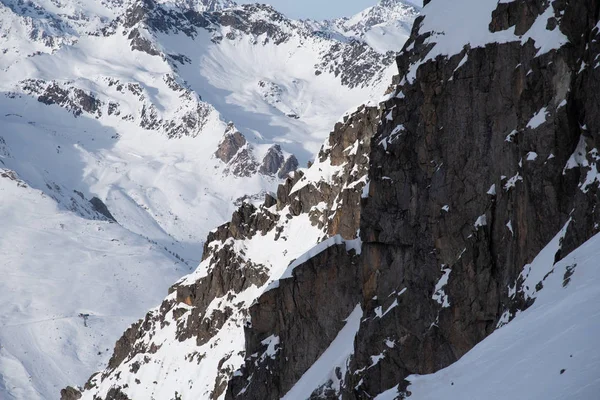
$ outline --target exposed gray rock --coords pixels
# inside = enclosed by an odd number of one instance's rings
[[[273,175],[277,173],[283,165],[284,161],[284,156],[280,146],[278,145],[274,145],[270,147],[263,159],[259,172],[265,175]]]
[[[144,38],[138,29],[133,29],[130,33],[128,37],[131,41],[131,48],[134,50],[141,51],[153,56],[157,56],[161,54],[154,46],[150,40],[146,38]]]
[[[239,177],[248,177],[253,175],[257,173],[260,164],[259,164],[254,155],[252,146],[246,144],[235,156],[230,162],[228,167],[225,171],[225,173],[231,173]]]
[[[290,155],[285,161],[284,163],[279,170],[278,175],[279,178],[282,179],[286,177],[290,172],[296,171],[299,165],[297,158],[293,155]]]
[[[102,116],[102,109],[103,103],[95,97],[93,93],[87,92],[79,88],[66,87],[55,82],[47,82],[40,80],[29,79],[21,82],[22,87],[25,92],[37,96],[38,101],[47,105],[51,105],[55,104],[66,109],[76,117],[80,116],[84,112],[92,115],[98,118]]]
[[[61,395],[60,400],[77,400],[81,398],[82,396],[81,392],[77,389],[69,386],[69,387],[65,388],[61,390],[60,395]]]
[[[230,122],[227,127],[223,138],[219,145],[217,150],[215,156],[225,163],[229,163],[240,150],[245,146],[247,142],[244,136],[235,128],[234,124]]]
[[[105,204],[102,200],[97,197],[93,197],[90,201],[95,211],[104,216],[109,220],[113,222],[117,222],[116,220],[110,212]]]
[[[0,138],[0,156],[3,158],[12,158],[10,149],[5,140],[1,135]]]

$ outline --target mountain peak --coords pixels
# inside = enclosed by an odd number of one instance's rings
[[[359,32],[363,32],[377,25],[399,21],[412,23],[419,12],[420,8],[410,3],[400,0],[380,0],[377,4],[364,10],[349,18],[344,18],[343,26],[349,31]]]
[[[156,2],[163,4],[171,4],[177,8],[194,10],[200,12],[210,12],[224,10],[222,9],[233,7],[237,5],[234,1],[228,0],[159,0]]]

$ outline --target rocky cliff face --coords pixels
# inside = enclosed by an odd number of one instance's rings
[[[246,203],[228,223],[210,235],[200,270],[176,285],[164,304],[126,332],[118,344],[108,369],[90,380],[82,394],[88,398],[135,398],[146,392],[167,399],[165,390],[176,391],[184,398],[318,398],[368,399],[391,389],[397,399],[409,395],[407,375],[432,373],[455,362],[474,346],[535,301],[536,293],[543,290],[545,276],[532,283],[531,260],[555,238],[554,261],[558,262],[599,230],[598,134],[600,130],[599,100],[600,8],[596,1],[516,1],[509,3],[464,0],[451,5],[433,1],[416,22],[410,38],[397,60],[400,73],[380,112],[366,107],[337,126],[312,168],[295,174],[258,208]],[[356,311],[362,311],[360,322],[346,339],[347,350],[323,365],[324,354],[338,344]],[[448,7],[471,7],[474,14],[472,37],[467,37]],[[320,370],[316,379],[304,379],[318,361]],[[176,357],[186,360],[172,370]],[[164,353],[178,348],[178,355]]]
[[[500,325],[508,322],[517,310],[526,308],[544,284],[541,280],[535,288],[522,285],[528,274],[522,269],[558,234],[561,242],[554,258],[557,262],[598,231],[598,183],[596,162],[598,106],[594,91],[600,81],[594,63],[598,55],[598,6],[593,2],[563,3],[515,2],[490,10],[489,32],[512,30],[524,36],[541,24],[547,31],[533,40],[492,42],[476,47],[465,46],[460,53],[431,56],[437,44],[424,22],[435,17],[433,12],[416,22],[412,36],[398,60],[401,81],[385,104],[385,117],[373,140],[369,173],[369,194],[361,209],[362,252],[358,260],[347,260],[334,254],[320,265],[343,263],[360,283],[358,290],[364,316],[354,342],[354,353],[343,376],[339,371],[312,394],[348,398],[369,398],[396,386],[401,397],[408,384],[401,379],[411,374],[430,374],[456,361]],[[279,398],[300,375],[293,365],[303,372],[307,370],[304,358],[312,356],[296,343],[297,351],[282,358],[280,367],[269,366],[262,368],[247,364],[248,371],[230,385],[230,398]],[[257,375],[257,370],[270,377],[267,386],[255,390],[240,383]],[[320,313],[302,311],[304,322],[287,323],[286,328],[302,324],[309,333]],[[565,35],[565,45],[552,48],[541,42],[555,30]],[[273,300],[267,299],[250,312],[257,321],[271,308]],[[348,296],[337,295],[335,303],[346,304]],[[348,315],[351,308],[347,306],[338,315]],[[246,344],[252,344],[253,327]],[[354,286],[342,282],[349,291]],[[310,338],[317,348],[320,341]]]
[[[515,29],[516,34],[527,35],[541,25],[545,31],[538,37],[518,42],[490,43],[477,47],[465,46],[460,53],[430,57],[436,40],[424,29],[429,15],[416,23],[413,36],[398,60],[402,81],[386,104],[387,122],[379,129],[371,155],[370,195],[362,211],[361,232],[364,244],[362,257],[364,322],[357,334],[346,395],[353,398],[377,394],[400,383],[400,392],[407,386],[398,378],[412,374],[428,374],[452,363],[514,315],[515,310],[527,307],[534,291],[544,286],[524,287],[522,270],[560,231],[561,245],[554,258],[557,262],[598,231],[598,188],[595,149],[598,145],[597,100],[590,89],[598,86],[598,70],[589,67],[597,56],[598,4],[593,2],[566,3],[557,1],[501,4],[490,14],[489,31],[496,32]],[[551,32],[564,34],[566,44],[552,49],[547,42]],[[382,318],[377,318],[380,309],[390,311]],[[375,366],[372,356],[384,355]],[[387,340],[396,343],[391,348],[384,345]]]
[[[541,21],[551,30],[561,29],[570,44],[542,54],[534,39],[521,43],[491,43],[475,48],[466,47],[458,54],[426,59],[434,41],[427,40],[431,33],[420,29],[422,21],[417,21],[413,35],[398,60],[402,80],[385,105],[385,119],[373,141],[369,177],[369,195],[361,209],[362,252],[358,260],[349,261],[335,255],[321,265],[344,263],[359,282],[363,319],[354,344],[354,353],[341,386],[331,388],[332,379],[313,394],[342,394],[344,398],[369,398],[397,385],[400,393],[407,387],[400,378],[413,374],[429,374],[454,362],[531,301],[532,293],[543,288],[543,281],[536,288],[524,287],[522,270],[554,236],[561,232],[561,246],[554,259],[559,260],[598,231],[596,207],[598,203],[595,158],[597,106],[590,88],[598,83],[597,73],[589,67],[598,53],[592,52],[598,32],[598,7],[591,2],[568,6],[559,2],[526,7],[520,2],[502,5],[491,14],[490,31],[517,28],[523,35],[550,10],[550,16]],[[256,376],[258,370],[271,377],[261,390],[232,381],[230,397],[279,398],[302,375],[291,364],[303,372],[308,369],[303,358],[311,353],[300,350],[281,358],[282,367],[250,368],[239,381]],[[305,322],[286,323],[286,329],[301,324],[308,333],[320,314],[303,311]],[[259,304],[252,314],[257,320],[272,307],[270,298]],[[346,304],[346,296],[336,296],[336,303]],[[348,305],[337,315],[348,315],[352,309]],[[317,349],[319,340],[310,339]],[[350,291],[354,285],[341,284]]]

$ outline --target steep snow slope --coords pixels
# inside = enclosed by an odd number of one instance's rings
[[[16,277],[3,282],[6,308],[1,314],[0,398],[57,398],[60,387],[81,381],[106,362],[107,351],[125,327],[162,299],[167,286],[198,265],[207,232],[229,218],[242,196],[272,191],[285,171],[281,164],[295,154],[302,165],[311,159],[339,115],[361,103],[379,97],[394,71],[393,55],[359,41],[340,40],[314,31],[307,22],[290,20],[269,7],[210,1],[133,1],[85,2],[64,0],[27,2],[3,0],[0,4],[0,167],[6,170],[2,185],[14,184],[10,177],[18,177],[27,188],[4,190],[1,200],[0,248],[5,259],[1,272]],[[231,130],[240,131],[248,141],[228,163],[214,156]],[[389,48],[400,49],[404,39],[388,36]],[[277,160],[274,167],[259,173],[267,156]],[[89,327],[84,327],[78,313],[90,313]],[[57,337],[43,339],[47,329],[59,332]],[[41,290],[40,282],[57,281]],[[28,307],[40,301],[45,307]]]
[[[600,235],[595,236],[554,266],[554,255],[559,247],[560,234],[540,254],[527,269],[543,275],[548,274],[543,281],[543,288],[533,294],[535,301],[532,307],[518,314],[515,319],[495,332],[454,364],[431,375],[408,377],[410,398],[415,400],[452,399],[504,399],[508,398],[531,399],[569,399],[588,400],[595,399],[600,391],[600,353],[598,349],[600,345],[600,267],[598,261],[600,254]],[[377,400],[392,400],[398,397],[398,392],[395,388],[376,397]],[[529,278],[526,282],[532,290],[539,280]]]

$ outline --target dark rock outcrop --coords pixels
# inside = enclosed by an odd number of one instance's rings
[[[280,168],[277,176],[281,179],[285,178],[289,173],[297,170],[299,165],[299,163],[297,159],[294,155],[290,155],[285,161],[281,168]]]
[[[102,200],[97,197],[93,197],[90,201],[93,207],[94,211],[95,211],[104,216],[109,220],[113,222],[117,222],[116,220],[110,212],[106,205]]]
[[[233,378],[230,384],[227,398],[270,399],[279,399],[285,395],[327,348],[344,325],[343,318],[347,317],[360,301],[359,293],[360,271],[356,264],[358,259],[357,255],[348,253],[344,245],[335,245],[320,253],[294,270],[292,279],[282,280],[278,288],[265,293],[249,311],[252,327],[246,330],[246,354],[264,355],[272,340],[277,340],[276,355],[256,356],[247,358],[245,368]],[[307,311],[311,314],[311,318],[306,318]]]
[[[273,175],[277,173],[283,165],[284,161],[284,156],[280,146],[278,145],[274,145],[270,147],[263,159],[259,172],[265,175]]]
[[[59,398],[62,400],[76,400],[81,399],[82,395],[80,391],[72,387],[68,387],[63,389],[62,389],[60,393],[61,397]]]
[[[139,29],[133,29],[130,33],[128,37],[131,41],[131,46],[132,50],[141,51],[153,56],[159,56],[161,53],[156,49],[151,41],[143,36]]]
[[[230,162],[239,151],[245,146],[247,142],[244,136],[235,128],[234,124],[230,122],[228,125],[223,138],[219,145],[215,155],[217,158],[226,163]]]
[[[40,80],[29,79],[21,82],[23,90],[27,93],[37,96],[38,101],[47,105],[57,105],[64,108],[70,112],[76,117],[81,116],[83,112],[90,114],[97,118],[102,116],[102,108],[104,104],[99,100],[93,94],[78,88],[74,88],[66,87],[55,82],[47,82]]]

